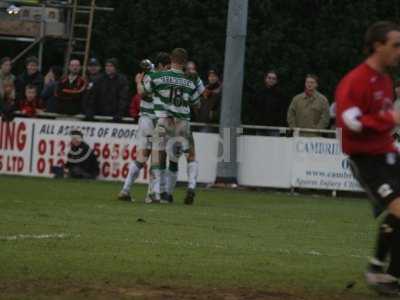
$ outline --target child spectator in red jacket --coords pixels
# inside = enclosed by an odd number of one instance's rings
[[[41,99],[39,98],[37,94],[37,90],[36,86],[32,85],[27,85],[25,89],[25,99],[20,102],[20,109],[22,114],[28,117],[35,117],[38,113],[43,111],[44,109]]]

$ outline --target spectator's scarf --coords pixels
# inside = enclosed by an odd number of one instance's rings
[[[305,95],[308,97],[312,97],[314,94],[315,96],[316,90],[312,91],[314,92],[311,92],[306,89],[305,90]]]
[[[219,81],[213,84],[209,83],[206,87],[206,89],[204,93],[205,97],[209,97],[219,93],[221,92],[221,87],[222,83]]]

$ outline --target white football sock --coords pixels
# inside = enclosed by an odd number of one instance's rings
[[[159,196],[161,192],[161,187],[160,183],[161,179],[161,170],[159,169],[151,169],[153,179],[152,190],[153,188],[153,193],[157,196]]]
[[[194,189],[196,188],[199,170],[198,163],[197,161],[191,161],[193,162],[188,162],[187,167],[188,184],[188,188],[190,189]]]
[[[122,191],[128,193],[129,193],[131,189],[133,184],[138,177],[140,173],[140,171],[143,166],[144,165],[138,162],[134,161],[130,164],[129,168],[129,172],[125,180],[124,185]]]
[[[154,178],[153,173],[154,172],[150,171],[150,175],[148,184],[148,188],[147,195],[150,195],[154,193]]]

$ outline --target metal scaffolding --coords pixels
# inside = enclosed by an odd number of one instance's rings
[[[39,63],[40,69],[42,67],[45,44],[47,39],[56,39],[65,41],[65,67],[71,57],[77,57],[82,58],[83,64],[83,72],[85,72],[90,53],[92,31],[94,18],[96,11],[111,12],[115,9],[111,7],[101,7],[96,5],[96,0],[84,0],[48,1],[32,0],[28,1],[20,0],[4,0],[3,5],[0,9],[4,9],[3,13],[6,17],[0,19],[0,26],[3,21],[3,31],[0,30],[0,40],[5,40],[29,44],[12,59],[13,63],[17,61],[37,46]],[[8,17],[6,13],[7,8],[12,5],[20,5],[25,18],[18,18],[19,13]],[[48,16],[57,12],[61,15],[59,22],[49,22]],[[36,13],[34,21],[30,20],[26,20],[25,11],[35,10]],[[15,34],[11,30],[15,28]]]

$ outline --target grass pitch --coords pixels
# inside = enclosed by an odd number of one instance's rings
[[[362,275],[367,256],[371,254],[377,225],[371,216],[370,207],[365,199],[345,199],[243,191],[199,189],[194,207],[182,205],[184,190],[178,188],[173,205],[144,205],[143,200],[146,186],[137,185],[133,188],[137,203],[125,203],[114,200],[121,184],[90,181],[56,180],[0,176],[0,299],[234,299],[379,299],[364,284]]]

